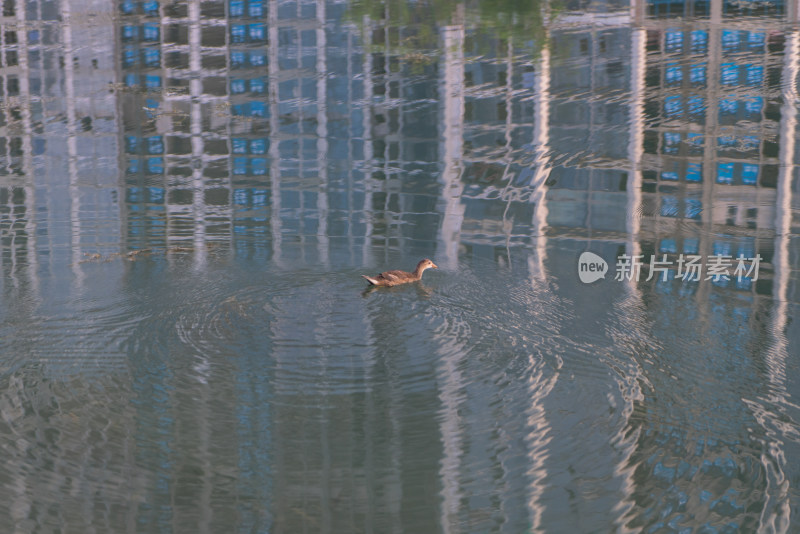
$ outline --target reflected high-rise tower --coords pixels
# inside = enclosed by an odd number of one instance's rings
[[[633,162],[641,169],[641,197],[638,245],[647,262],[652,254],[675,263],[681,255],[717,256],[761,258],[758,275],[715,279],[704,274],[697,282],[675,279],[675,270],[641,288],[651,293],[648,316],[657,338],[677,325],[691,324],[679,342],[697,344],[697,352],[688,354],[667,344],[660,352],[672,366],[698,366],[714,387],[707,395],[717,414],[695,414],[682,423],[680,432],[670,423],[658,423],[651,435],[639,437],[632,459],[640,475],[652,476],[660,482],[641,484],[633,493],[634,500],[644,499],[657,510],[682,500],[681,512],[693,516],[722,505],[736,507],[743,496],[735,490],[716,495],[707,476],[730,469],[744,469],[735,452],[740,443],[715,427],[717,418],[750,421],[770,436],[773,423],[762,416],[760,405],[740,398],[741,369],[763,366],[770,371],[763,378],[776,393],[768,400],[779,405],[788,385],[784,371],[787,354],[786,299],[791,300],[789,281],[794,276],[787,260],[791,223],[785,215],[793,204],[791,182],[796,179],[796,31],[784,29],[785,20],[796,16],[793,3],[717,2],[644,3],[636,5],[636,26],[647,34],[640,50],[651,60],[640,86],[646,95],[642,118],[646,125],[640,158]],[[763,445],[762,466],[765,476],[759,528],[785,525],[788,503],[784,488],[774,480],[788,476],[781,444],[774,440]],[[657,399],[644,398],[640,408],[658,421],[662,412]],[[670,379],[654,374],[655,390],[681,390]],[[641,511],[628,518],[633,528],[657,519]],[[697,397],[698,391],[684,390],[676,395],[687,398]],[[683,482],[692,479],[691,491]]]
[[[576,244],[574,255],[548,252],[544,270],[557,273],[572,272],[581,246],[604,250],[611,259],[621,252],[642,256],[690,254],[763,257],[758,280],[701,280],[699,284],[655,281],[629,284],[627,296],[597,304],[597,293],[588,293],[577,284],[560,290],[591,316],[609,312],[609,302],[643,315],[622,320],[619,329],[647,319],[656,331],[686,317],[682,301],[697,302],[690,308],[709,354],[695,355],[712,368],[724,357],[713,348],[727,346],[739,366],[753,357],[766,360],[770,382],[779,393],[788,387],[784,364],[788,339],[786,311],[796,273],[791,266],[791,236],[795,168],[797,45],[795,31],[773,30],[782,25],[782,4],[763,5],[758,17],[747,17],[747,5],[713,3],[690,6],[712,18],[691,23],[658,17],[673,4],[637,3],[627,12],[586,19],[583,29],[578,15],[564,15],[565,29],[554,23],[551,33],[555,51],[573,45],[567,67],[554,68],[560,58],[549,55],[547,145],[554,155],[545,197],[550,246]],[[454,25],[443,32],[448,45],[441,74],[445,167],[443,185],[441,243],[448,259],[462,247],[482,246],[502,257],[513,243],[532,237],[527,216],[520,217],[508,192],[533,184],[528,178],[537,165],[525,165],[524,127],[541,118],[541,113],[520,121],[533,99],[513,76],[526,71],[531,82],[542,79],[535,66],[515,63],[512,51],[504,63],[496,50],[471,64],[463,36]],[[649,491],[635,486],[633,467],[650,450],[647,440],[628,442],[619,467],[631,500]],[[713,445],[698,433],[687,440],[700,449],[694,462],[713,464],[729,444]],[[469,448],[471,437],[449,431],[445,449]],[[764,521],[785,504],[775,486],[765,504],[769,509]],[[629,398],[628,409],[652,410],[641,391]],[[559,153],[573,154],[586,145],[586,160],[558,161]],[[736,418],[753,416],[739,404],[721,407]],[[650,466],[661,476],[674,476],[666,461]],[[776,349],[756,351],[761,334],[771,340]],[[442,475],[448,481],[457,452],[450,452]],[[663,303],[651,317],[644,294]],[[473,134],[470,130],[471,113],[484,114]],[[461,487],[446,492],[444,500],[452,505]],[[451,107],[463,109],[462,120],[452,120]],[[610,96],[618,91],[632,96],[628,102]],[[555,406],[560,394],[558,386],[549,394]],[[451,75],[463,72],[463,88]],[[460,146],[464,155],[451,155],[451,148]],[[442,432],[458,426],[447,421]],[[442,405],[453,406],[452,400],[445,396]],[[609,98],[594,100],[607,89]],[[664,499],[684,497],[666,492]],[[574,97],[583,88],[587,99]],[[787,469],[776,452],[776,464]],[[734,387],[733,378],[721,390]]]
[[[126,170],[126,232],[132,247],[142,236],[162,236],[164,243],[194,245],[199,259],[206,242],[229,243],[238,253],[269,258],[284,266],[287,260],[328,263],[329,235],[347,239],[355,255],[365,257],[367,236],[371,235],[372,186],[367,168],[372,158],[372,115],[362,105],[362,98],[372,92],[372,60],[362,52],[355,28],[331,32],[326,25],[343,23],[344,4],[325,2],[275,2],[256,0],[232,0],[218,3],[187,2],[163,4],[153,1],[123,1],[119,6],[120,77],[125,84],[120,111],[124,118],[123,165]],[[356,195],[339,194],[355,189]]]
[[[643,169],[644,214],[643,230],[650,235],[647,251],[670,254],[725,254],[750,258],[759,253],[764,259],[760,293],[768,293],[768,271],[772,256],[771,234],[775,227],[776,186],[779,172],[779,148],[784,141],[780,127],[781,85],[784,51],[784,35],[770,32],[761,17],[713,20],[720,3],[712,2],[711,18],[684,24],[666,16],[654,4],[652,16],[646,19],[648,55],[654,59],[646,75],[648,102],[644,117],[651,124],[644,141]],[[680,221],[693,221],[689,226]]]
[[[0,410],[8,428],[18,436],[35,435],[42,421],[23,407],[44,398],[51,398],[74,377],[107,376],[119,372],[121,360],[104,336],[109,332],[77,327],[54,338],[52,322],[67,301],[77,316],[83,304],[92,300],[92,291],[109,292],[109,283],[105,279],[89,284],[81,261],[86,253],[115,250],[119,241],[119,208],[116,171],[117,135],[113,25],[109,23],[112,8],[109,2],[89,0],[4,0],[0,6],[0,171],[0,292],[4,297],[3,323],[25,325],[3,336],[3,342],[31,347],[33,339],[47,339],[36,349],[29,348],[24,354],[6,354],[8,363],[19,357],[17,371],[5,375]],[[64,476],[79,485],[90,484],[93,459],[99,454],[122,456],[121,449],[104,438],[131,423],[127,413],[119,411],[101,438],[88,443],[85,437],[93,432],[92,419],[86,412],[56,415],[46,423],[59,426],[57,447],[65,456],[52,458],[50,472],[32,472],[26,459],[43,452],[41,441],[22,437],[7,448],[8,497],[3,520],[7,528],[25,529],[44,522],[36,503],[57,476]],[[106,495],[86,499],[84,495],[72,501],[69,496],[59,501],[62,524],[81,524],[78,515],[100,517],[110,505]],[[110,521],[98,520],[98,528],[114,529]]]
[[[89,208],[101,218],[119,219],[119,208],[116,198],[116,127],[114,84],[116,80],[113,59],[113,25],[92,23],[94,17],[103,18],[111,14],[107,2],[41,1],[20,2],[9,0],[2,4],[2,88],[3,108],[0,112],[0,152],[3,162],[0,168],[0,184],[13,221],[9,220],[16,246],[9,247],[10,254],[26,253],[24,264],[35,270],[39,261],[51,262],[54,269],[65,256],[75,264],[87,249],[104,247],[117,241],[118,236],[114,225],[93,226],[79,215]],[[36,196],[37,186],[64,188],[63,193],[46,198]],[[69,252],[56,246],[66,241],[71,244]],[[70,224],[53,224],[54,220],[69,220]],[[47,255],[36,254],[37,247]],[[74,272],[81,279],[80,268]]]
[[[375,91],[373,57],[364,52],[357,29],[343,21],[345,4],[334,2],[229,1],[216,3],[121,2],[119,6],[119,71],[124,84],[119,112],[123,118],[121,161],[125,177],[125,236],[130,248],[165,245],[169,254],[191,252],[194,263],[208,265],[207,243],[247,261],[270,262],[279,271],[369,261],[373,228],[373,110],[363,101]],[[379,417],[365,417],[349,397],[329,398],[310,387],[286,387],[296,375],[319,383],[340,371],[344,360],[369,379],[376,364],[371,354],[354,354],[328,347],[348,329],[370,330],[369,323],[341,325],[334,330],[329,321],[342,304],[319,302],[310,310],[310,299],[273,297],[270,315],[269,352],[247,361],[242,369],[260,368],[272,378],[216,370],[203,352],[191,355],[205,371],[195,406],[180,411],[181,399],[163,399],[140,417],[159,421],[149,432],[170,435],[175,442],[198,444],[204,452],[215,445],[216,436],[236,433],[243,444],[254,439],[247,424],[261,425],[271,431],[230,457],[244,466],[263,467],[264,455],[272,455],[273,473],[254,472],[265,492],[258,498],[274,502],[275,518],[263,511],[252,510],[253,524],[264,526],[275,520],[292,532],[302,527],[307,518],[292,511],[311,500],[327,513],[349,487],[337,474],[352,470],[359,479],[369,476],[354,458],[333,455],[341,449],[331,428],[383,424]],[[208,402],[222,391],[246,400],[251,408],[236,416],[237,429],[208,424]],[[320,348],[309,352],[314,366],[280,343],[297,335],[319,339]],[[306,404],[330,406],[333,422],[322,424],[315,409],[305,409]],[[379,476],[376,483],[395,496],[400,492],[393,472],[388,481]],[[395,445],[387,452],[372,442],[360,445],[375,452],[375,458],[399,455]],[[353,495],[352,510],[369,516],[363,495]],[[146,461],[167,460],[168,449],[151,449]],[[147,369],[136,368],[137,386],[147,389]],[[398,504],[385,498],[371,504],[389,510]],[[320,442],[329,461],[317,462]],[[200,483],[205,496],[210,478]]]

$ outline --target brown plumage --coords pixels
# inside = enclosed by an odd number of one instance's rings
[[[377,286],[393,286],[406,283],[418,281],[420,280],[424,271],[429,268],[438,268],[431,260],[426,258],[419,262],[414,272],[408,272],[400,270],[394,270],[383,272],[373,277],[362,275],[370,284]]]

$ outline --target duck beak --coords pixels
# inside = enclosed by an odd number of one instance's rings
[[[439,267],[431,262],[431,267],[435,269],[439,269],[437,268]]]

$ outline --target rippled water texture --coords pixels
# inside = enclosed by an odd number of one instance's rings
[[[800,274],[797,84],[800,54],[797,3],[755,1],[515,2],[276,0],[3,0],[0,25],[0,532],[318,532],[345,533],[800,532],[800,344]],[[416,284],[369,290],[360,275],[413,266],[426,256],[439,265]],[[706,269],[698,279],[683,276],[692,256]],[[713,262],[728,259],[731,269],[712,277]]]

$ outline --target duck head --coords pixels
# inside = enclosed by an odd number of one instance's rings
[[[419,262],[415,271],[420,277],[426,269],[430,268],[439,269],[430,259],[425,258]]]

